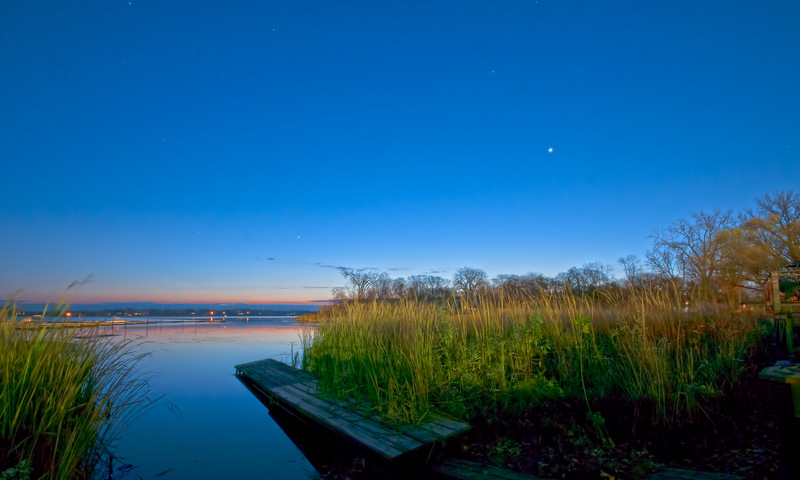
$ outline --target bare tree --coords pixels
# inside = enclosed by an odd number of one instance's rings
[[[571,267],[565,272],[559,273],[557,277],[563,285],[573,292],[578,293],[582,293],[586,287],[586,283],[581,270],[577,267]]]
[[[449,281],[441,277],[432,275],[415,275],[409,277],[406,287],[406,295],[408,298],[421,299],[433,299],[445,297],[449,292]]]
[[[647,267],[656,275],[669,280],[681,277],[680,273],[680,268],[677,261],[675,252],[663,244],[657,243],[645,254]]]
[[[392,294],[393,298],[401,298],[405,297],[407,293],[407,289],[406,284],[404,278],[400,277],[393,280],[392,285]]]
[[[375,298],[379,300],[389,300],[394,298],[393,289],[393,280],[385,271],[378,274],[374,274],[373,281],[369,293],[369,298]]]
[[[453,280],[453,285],[456,291],[468,300],[474,298],[480,290],[488,287],[488,277],[485,271],[476,268],[468,267],[462,267],[456,271]]]
[[[597,290],[604,288],[613,283],[613,267],[599,262],[592,262],[583,265],[582,267],[572,267],[566,272],[559,273],[557,279],[562,283],[564,287],[570,289],[572,292],[580,294],[591,294]]]
[[[607,287],[613,282],[613,266],[597,262],[593,262],[582,265],[581,271],[586,287],[589,291]]]
[[[496,291],[510,298],[521,298],[524,294],[524,288],[521,276],[510,274],[500,274],[492,280],[492,285]]]
[[[371,288],[378,278],[377,273],[366,270],[357,270],[345,267],[338,268],[349,284],[344,291],[334,292],[334,294],[344,295],[347,298],[358,300],[365,300],[370,298]]]
[[[733,226],[731,211],[723,212],[716,209],[709,214],[703,212],[692,214],[691,220],[678,220],[668,227],[651,235],[654,240],[654,247],[652,254],[648,254],[648,260],[653,259],[653,264],[658,268],[673,268],[666,262],[674,260],[676,267],[680,268],[683,279],[696,282],[700,299],[708,300],[712,299],[712,282],[721,268],[722,252],[721,243],[719,234]]]
[[[635,255],[630,255],[619,258],[617,262],[621,265],[628,285],[632,286],[636,286],[640,285],[642,277],[642,264],[639,258]]]

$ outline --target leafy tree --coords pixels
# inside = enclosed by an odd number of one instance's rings
[[[770,267],[781,267],[791,263],[800,261],[800,195],[790,190],[777,192],[773,195],[767,194],[756,200],[756,209],[746,211],[742,216],[742,229],[745,235],[762,248],[767,256],[773,263]]]
[[[724,254],[723,266],[721,274],[729,283],[757,290],[762,289],[762,283],[768,272],[776,270],[800,259],[800,195],[789,191],[779,191],[772,195],[767,194],[755,201],[756,209],[748,209],[739,216],[740,224],[721,233],[720,238]]]

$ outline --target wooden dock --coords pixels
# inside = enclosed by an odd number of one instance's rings
[[[430,471],[442,477],[457,480],[547,480],[532,475],[516,472],[506,469],[482,463],[475,462],[462,459],[450,459],[430,467]]]
[[[706,472],[685,469],[671,468],[664,468],[646,477],[645,480],[741,480],[741,477],[735,475],[722,473]]]
[[[391,460],[467,431],[471,426],[461,422],[435,417],[420,425],[401,425],[389,424],[376,417],[357,412],[352,408],[354,404],[325,397],[318,392],[316,379],[310,374],[272,359],[267,359],[235,366],[236,375],[251,388],[268,398],[271,402],[293,415],[306,421],[310,421],[344,437],[387,460]]]

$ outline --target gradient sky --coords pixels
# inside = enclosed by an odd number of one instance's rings
[[[550,275],[593,261],[612,263],[625,254],[644,255],[653,231],[700,210],[748,208],[762,194],[800,186],[800,1],[305,1],[51,0],[0,2],[0,158],[3,164],[0,215],[0,297],[39,301],[51,299],[73,281],[92,276],[73,297],[75,301],[303,301],[329,298],[330,288],[344,284],[336,267],[374,268],[398,277],[431,272],[449,278],[461,266],[481,267],[489,274],[539,272]]]

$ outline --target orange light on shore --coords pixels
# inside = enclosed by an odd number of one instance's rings
[[[209,314],[212,315],[214,314],[214,311],[210,311]]]
[[[66,315],[68,317],[72,316],[71,315],[71,312],[67,312]]]

